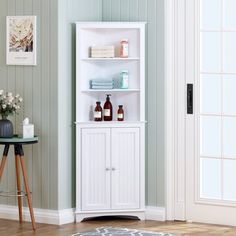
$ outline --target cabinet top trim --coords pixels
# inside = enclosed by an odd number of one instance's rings
[[[127,122],[127,121],[125,122],[93,122],[74,122],[76,126],[84,127],[99,128],[113,128],[117,127],[122,128],[135,127],[139,127],[147,123],[146,121],[132,122]]]
[[[125,21],[121,22],[116,22],[118,21],[114,22],[115,21],[111,22],[99,21],[95,22],[91,21],[85,22],[87,21],[82,21],[78,22],[74,22],[77,24],[88,25],[92,25],[96,24],[101,25],[124,25],[128,24],[133,25],[131,24],[139,25],[143,25],[148,23],[146,22],[123,22]]]
[[[87,29],[92,28],[90,29],[99,28],[132,28],[141,28],[145,27],[146,23],[147,22],[75,22],[75,24],[81,28],[85,27]]]

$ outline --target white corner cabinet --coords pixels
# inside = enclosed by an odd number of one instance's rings
[[[81,22],[76,24],[76,220],[77,222],[90,217],[114,215],[129,216],[135,216],[144,220],[145,204],[145,90],[145,23],[135,22]],[[90,80],[96,78],[117,78],[122,70],[128,70],[129,74],[129,89],[90,89]],[[113,108],[113,120],[97,122],[93,121],[93,112],[97,101],[101,101],[102,108],[106,98],[106,94],[111,94],[111,101]],[[91,58],[89,52],[90,46],[108,46],[115,45],[115,57],[111,58]],[[129,40],[129,57],[125,58],[119,58],[120,41],[125,38]],[[116,113],[118,109],[118,105],[123,105],[125,117],[124,121],[117,121]]]

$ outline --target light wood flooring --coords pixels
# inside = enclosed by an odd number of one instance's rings
[[[84,231],[98,227],[106,226],[123,227],[146,230],[147,231],[164,232],[175,233],[179,235],[202,236],[218,236],[222,235],[231,236],[236,236],[236,227],[221,226],[195,223],[176,222],[166,222],[146,221],[130,220],[126,219],[108,218],[102,219],[92,220],[80,223],[76,223],[59,226],[43,224],[37,224],[37,228],[36,232],[32,232],[31,223],[24,222],[21,226],[18,221],[13,221],[0,219],[0,236],[26,236],[30,235],[39,236],[69,236],[75,233]]]

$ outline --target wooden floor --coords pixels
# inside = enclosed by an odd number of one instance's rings
[[[26,236],[30,235],[41,236],[68,236],[78,232],[81,232],[98,227],[105,226],[124,227],[136,229],[140,229],[149,231],[174,233],[183,235],[200,236],[218,236],[222,235],[231,236],[236,236],[236,227],[221,226],[215,225],[199,224],[195,223],[173,222],[167,222],[145,221],[132,220],[112,218],[104,218],[106,219],[92,220],[80,223],[69,224],[61,226],[50,225],[42,224],[37,224],[37,228],[36,232],[33,232],[30,223],[23,223],[21,226],[17,221],[13,221],[0,219],[0,236]]]

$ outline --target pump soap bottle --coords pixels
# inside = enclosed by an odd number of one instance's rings
[[[104,105],[104,121],[112,121],[112,111],[113,113],[112,109],[112,105],[110,101],[110,96],[112,95],[108,94],[107,93],[106,101]]]

